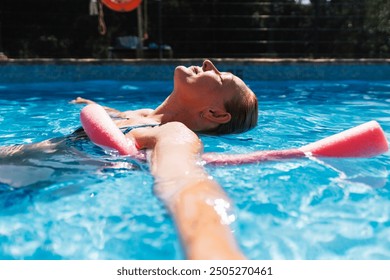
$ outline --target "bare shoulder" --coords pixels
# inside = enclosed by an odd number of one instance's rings
[[[127,115],[136,115],[142,117],[146,117],[150,115],[154,110],[152,109],[137,109],[139,110],[126,111],[122,113],[125,113]]]
[[[141,128],[131,131],[130,134],[135,135],[156,135],[154,136],[160,135],[171,136],[186,135],[191,135],[197,137],[195,133],[187,127],[187,126],[180,122],[168,122],[168,123],[160,125],[161,126],[149,127]]]
[[[158,127],[160,133],[166,134],[170,135],[174,137],[178,140],[184,137],[186,138],[190,137],[194,138],[198,138],[197,135],[184,124],[180,122],[174,121],[176,122],[170,122],[165,124]]]

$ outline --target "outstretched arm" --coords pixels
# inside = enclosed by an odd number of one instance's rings
[[[126,112],[122,112],[116,109],[110,107],[104,106],[102,106],[105,110],[111,117],[122,118],[126,118]],[[94,104],[98,104],[94,101],[89,99],[86,99],[81,97],[77,97],[77,98],[71,101],[70,102],[70,103],[77,104],[87,104],[85,105]]]
[[[203,148],[198,136],[181,123],[169,123],[160,127],[149,129],[136,129],[132,134],[139,147],[151,149],[151,171],[155,179],[155,193],[164,203],[169,210],[176,224],[187,258],[192,259],[240,259],[244,258],[237,245],[229,225],[234,220],[234,216],[229,213],[231,206],[229,199],[217,182],[210,178],[200,163],[200,155]]]
[[[136,117],[142,117],[146,116],[152,112],[154,110],[150,109],[139,109],[135,110],[121,111],[110,107],[104,106],[102,106],[109,115],[110,117],[115,118],[130,119]],[[71,101],[70,102],[70,103],[77,104],[87,104],[85,105],[94,104],[98,104],[98,103],[92,100],[83,98],[81,97],[77,97],[77,98]]]

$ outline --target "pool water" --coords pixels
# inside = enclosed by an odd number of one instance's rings
[[[184,257],[174,225],[163,205],[153,194],[153,180],[145,163],[105,153],[88,141],[84,141],[61,151],[32,153],[26,157],[0,158],[0,259],[183,259]],[[223,187],[235,205],[236,220],[232,227],[242,250],[249,259],[390,259],[390,153],[368,159],[293,159],[237,166],[207,166],[207,170]],[[286,81],[261,82],[251,81],[250,85],[258,97],[260,106],[259,125],[248,133],[218,137],[200,135],[207,152],[245,153],[257,150],[282,149],[298,147],[371,120],[378,120],[390,140],[390,81]],[[156,107],[170,92],[173,83],[164,81],[136,82],[102,81],[0,84],[0,145],[27,144],[69,134],[80,125],[78,116],[82,106],[68,103],[74,98],[81,96],[121,110]]]

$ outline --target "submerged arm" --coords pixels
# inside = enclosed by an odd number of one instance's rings
[[[139,147],[151,149],[151,171],[155,179],[155,193],[164,203],[170,212],[176,224],[187,258],[192,259],[243,259],[244,257],[238,248],[236,242],[229,226],[233,216],[229,216],[230,202],[219,184],[210,177],[199,162],[203,147],[198,137],[184,125],[180,123],[169,123],[160,127],[149,129],[136,129],[133,134]]]

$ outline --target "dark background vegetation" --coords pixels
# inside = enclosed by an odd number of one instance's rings
[[[240,0],[144,0],[142,4],[146,30],[149,37],[145,42],[145,46],[153,42],[166,44],[172,47],[174,58],[195,57],[229,57],[278,58],[292,57],[315,58],[390,58],[390,0],[312,0],[304,4],[298,0],[258,1]],[[0,0],[0,50],[10,58],[108,58],[108,48],[114,44],[116,36],[137,35],[137,12],[121,13],[104,8],[107,33],[103,36],[98,33],[98,17],[89,15],[89,0]]]

